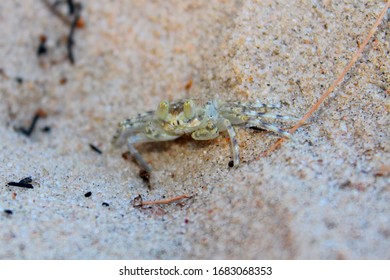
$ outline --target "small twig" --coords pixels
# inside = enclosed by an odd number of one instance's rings
[[[35,114],[32,121],[31,125],[27,129],[23,127],[21,127],[20,126],[19,131],[28,137],[31,135],[35,127],[37,122],[40,117],[38,114]]]
[[[39,109],[35,114],[32,121],[30,126],[27,129],[23,127],[21,127],[17,130],[19,131],[28,137],[31,135],[35,128],[37,122],[39,118],[43,118],[47,116],[46,112],[41,109]]]
[[[67,39],[67,43],[68,55],[69,60],[73,65],[75,62],[74,56],[73,54],[74,36],[75,30],[77,27],[78,22],[80,18],[81,5],[79,4],[74,7],[75,9],[74,14],[75,12],[75,15],[73,21],[72,21],[70,30],[69,35]]]
[[[55,8],[57,7],[49,2],[51,1],[46,0],[42,0],[43,2],[50,11],[56,16],[64,23],[69,26],[73,25],[72,24],[72,21],[62,13]]]
[[[102,151],[96,146],[92,144],[89,144],[90,148],[94,151],[99,154],[102,154]]]
[[[361,54],[378,27],[390,6],[390,2],[389,0],[380,13],[371,29],[354,55],[351,60],[343,70],[339,77],[334,81],[328,89],[310,109],[298,122],[294,127],[289,130],[289,133],[292,134],[307,121],[308,118],[315,112],[328,96],[332,93],[335,88],[342,80],[358,59]],[[284,142],[286,138],[281,138],[266,151],[256,158],[256,160],[262,157],[266,156],[275,150]]]
[[[75,10],[75,3],[74,5],[73,0],[67,0],[69,12],[70,15],[74,14]]]
[[[66,16],[57,9],[57,5],[63,1],[52,4],[47,0],[42,0],[43,2],[51,12],[61,20],[67,25],[71,27],[67,39],[67,44],[68,58],[72,65],[75,63],[74,54],[73,56],[74,37],[75,29],[84,27],[81,18],[82,3],[76,3],[72,0],[67,0],[66,3],[67,3],[70,17]]]
[[[182,195],[171,198],[161,200],[153,201],[143,201],[141,195],[138,196],[134,199],[133,204],[134,207],[141,207],[147,205],[165,204],[169,204],[177,201],[183,199],[188,199],[194,197],[186,194],[185,194],[183,195]]]

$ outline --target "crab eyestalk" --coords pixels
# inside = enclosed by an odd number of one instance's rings
[[[194,100],[188,100],[184,102],[183,109],[184,115],[186,119],[192,119],[195,115],[195,105],[193,101]]]
[[[161,120],[166,120],[167,117],[169,112],[169,105],[168,101],[163,101],[161,102],[160,102],[156,111],[156,113],[157,117]]]

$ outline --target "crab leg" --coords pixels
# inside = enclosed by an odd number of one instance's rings
[[[228,119],[223,119],[223,125],[226,129],[228,133],[229,137],[231,141],[231,146],[233,158],[234,167],[239,165],[239,147],[236,136],[236,133],[231,123]]]
[[[255,108],[264,108],[273,109],[280,108],[280,105],[270,104],[261,103],[259,100],[256,100],[256,102],[242,102],[238,101],[234,102],[227,102],[226,105],[237,108],[237,107],[244,108],[248,108],[252,109]]]
[[[246,103],[242,103],[234,104],[228,103],[229,107],[225,105],[221,107],[221,114],[223,115],[227,115],[232,116],[239,119],[245,120],[246,117],[253,117],[264,118],[284,120],[297,120],[297,118],[290,116],[286,116],[278,114],[273,114],[265,112],[259,112],[260,110],[258,109],[267,108],[273,108],[271,109],[278,108],[276,105],[257,104],[260,106],[250,106],[251,103],[247,103],[245,106]],[[240,105],[238,106],[233,106],[235,105]]]
[[[138,164],[146,171],[150,173],[152,171],[152,167],[148,164],[138,151],[138,150],[134,148],[133,144],[145,143],[150,142],[167,141],[177,139],[179,136],[166,135],[162,134],[158,135],[158,138],[153,139],[148,137],[144,134],[143,133],[139,133],[131,136],[128,139],[127,144],[129,151]]]
[[[138,164],[140,165],[142,169],[149,173],[153,170],[152,169],[151,166],[147,163],[138,151],[139,150],[136,150],[130,141],[130,138],[127,145],[129,150],[129,151]]]
[[[139,135],[134,135],[127,140],[127,148],[128,148],[130,153],[138,164],[140,166],[146,171],[149,173],[152,171],[152,167],[148,164],[138,151],[136,148],[134,148],[133,144],[138,143],[142,141],[143,142],[140,138]]]
[[[248,120],[246,127],[256,127],[270,131],[274,132],[280,135],[285,137],[290,138],[292,137],[291,134],[271,124],[263,122],[257,119],[251,118],[253,119]]]
[[[284,120],[299,120],[296,118],[291,116],[276,114],[263,113],[250,110],[250,111],[241,112],[245,115],[245,116],[263,118],[275,119]]]

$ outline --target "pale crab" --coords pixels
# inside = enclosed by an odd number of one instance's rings
[[[117,132],[112,139],[115,146],[120,146],[127,142],[127,146],[131,154],[140,166],[147,172],[151,172],[152,168],[143,158],[133,145],[140,143],[164,141],[168,141],[176,139],[185,134],[190,134],[193,139],[198,140],[209,140],[218,137],[220,132],[227,131],[228,135],[230,139],[234,166],[239,166],[239,147],[234,126],[243,126],[249,128],[255,128],[262,129],[274,132],[284,137],[291,138],[289,133],[271,124],[263,121],[267,119],[290,120],[297,119],[293,117],[267,113],[268,109],[280,108],[280,106],[264,104],[258,101],[252,102],[230,101],[223,101],[216,99],[203,102],[199,99],[186,99],[172,103],[165,101],[160,102],[156,110],[147,112],[125,120],[119,123]]]

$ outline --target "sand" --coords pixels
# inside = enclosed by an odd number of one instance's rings
[[[0,259],[390,259],[390,184],[389,97],[390,69],[389,64],[390,38],[389,12],[357,63],[313,117],[276,151],[265,157],[259,157],[279,138],[274,133],[237,128],[242,164],[237,168],[228,167],[232,156],[226,133],[211,141],[193,141],[188,136],[172,142],[141,144],[137,148],[154,169],[150,179],[150,190],[139,174],[139,168],[132,160],[121,157],[127,148],[115,149],[110,144],[118,122],[135,114],[155,109],[160,101],[200,96],[212,99],[251,101],[258,99],[265,103],[283,105],[276,113],[302,117],[340,73],[356,51],[384,5],[384,1],[165,1],[83,1],[81,16],[85,26],[75,30],[73,51],[75,63],[71,64],[68,59],[67,40],[70,28],[38,0],[17,0],[0,2],[0,180]],[[134,207],[133,200],[140,195],[146,202],[184,195],[193,197],[165,205]],[[38,109],[47,116],[38,119],[34,130],[29,137],[20,132],[20,127],[28,127]],[[6,182],[17,182],[31,175],[33,189],[8,186]],[[46,37],[46,51],[38,57],[37,51],[42,35]],[[293,126],[294,121],[276,124],[286,128]],[[100,148],[102,155],[91,149],[90,144]],[[66,16],[66,7],[59,7]]]

